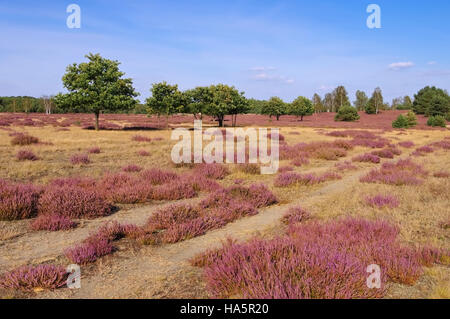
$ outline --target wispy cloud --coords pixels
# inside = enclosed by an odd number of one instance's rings
[[[284,76],[276,74],[275,75],[273,71],[277,70],[276,69],[275,67],[253,67],[249,69],[253,74],[250,78],[257,81],[275,81],[288,84],[291,84],[295,82],[295,80],[291,78]]]
[[[438,63],[435,61],[430,61],[426,64],[431,65],[435,65]]]
[[[397,63],[392,63],[388,66],[390,70],[398,71],[399,70],[410,68],[414,66],[414,63],[412,62],[395,62]]]

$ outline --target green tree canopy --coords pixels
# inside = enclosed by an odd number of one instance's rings
[[[374,91],[366,106],[365,111],[368,114],[378,114],[379,110],[384,108],[384,105],[382,93],[381,89],[378,86]]]
[[[206,110],[206,114],[213,116],[217,120],[220,127],[222,127],[225,115],[232,115],[233,119],[233,125],[235,125],[235,121],[238,114],[243,113],[247,111],[249,106],[248,102],[244,96],[244,92],[239,92],[234,86],[230,86],[222,84],[214,85],[209,87],[211,94],[211,102],[208,106]]]
[[[200,114],[200,119],[202,119],[202,115],[206,112],[208,107],[212,100],[212,93],[209,87],[196,87],[196,88],[188,90],[183,93],[184,106],[185,106],[184,113],[190,113],[194,115],[195,119],[197,119],[197,115]]]
[[[303,117],[308,115],[312,115],[314,112],[314,108],[312,103],[308,98],[301,96],[300,96],[294,100],[289,106],[288,109],[288,113],[292,115],[299,116],[301,117],[301,121],[303,121]]]
[[[414,101],[412,107],[416,114],[424,114],[430,116],[433,111],[430,111],[431,101],[436,97],[441,97],[445,99],[449,99],[449,96],[447,92],[441,89],[434,87],[430,87],[428,86],[418,91],[418,92],[414,97]]]
[[[349,106],[351,105],[350,101],[348,97],[348,94],[344,86],[339,86],[333,91],[334,103],[333,102],[335,110],[333,111],[338,112],[339,108],[345,106]]]
[[[268,102],[264,104],[263,108],[261,113],[264,114],[271,116],[269,117],[275,116],[278,121],[281,115],[286,114],[286,104],[281,98],[277,97],[271,97]]]
[[[90,61],[78,64],[74,63],[66,68],[66,72],[62,79],[64,87],[68,90],[67,94],[58,94],[54,100],[56,105],[63,110],[69,110],[77,112],[87,112],[95,114],[95,129],[99,130],[99,114],[104,111],[127,111],[133,108],[137,102],[134,98],[139,95],[134,90],[131,78],[123,78],[124,73],[119,70],[120,62],[103,58],[98,54],[89,53],[85,57]]]
[[[364,91],[357,90],[356,93],[356,99],[354,103],[355,107],[357,111],[361,111],[365,110],[366,107],[369,99]]]
[[[320,96],[316,93],[313,97],[313,104],[315,111],[315,112],[319,113],[327,111],[326,110],[326,108]]]
[[[146,99],[146,104],[148,107],[148,111],[150,114],[165,115],[167,116],[175,113],[180,112],[183,105],[183,98],[182,93],[178,90],[178,86],[169,84],[164,81],[160,83],[154,83],[150,89],[152,96]]]

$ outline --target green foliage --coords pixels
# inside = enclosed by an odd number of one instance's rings
[[[408,120],[407,117],[403,115],[399,115],[396,120],[395,119],[392,123],[392,127],[395,128],[408,128],[410,125]]]
[[[412,127],[416,125],[417,125],[417,118],[414,112],[413,111],[409,111],[405,116],[408,122],[408,127]]]
[[[374,91],[366,106],[365,111],[368,114],[378,114],[379,110],[384,108],[384,105],[382,93],[381,89],[378,86]]]
[[[340,108],[345,106],[349,106],[351,105],[350,101],[348,97],[348,94],[344,86],[338,86],[332,93],[334,100],[333,104],[335,108],[335,111],[338,112]]]
[[[249,107],[248,112],[254,114],[263,114],[263,110],[268,101],[264,100],[258,100],[253,98],[249,98],[251,99],[248,99]]]
[[[366,94],[365,92],[358,90],[356,93],[356,101],[354,102],[355,108],[358,110],[356,111],[361,111],[365,110],[369,99]]]
[[[354,121],[359,120],[360,117],[356,109],[357,108],[355,108],[351,106],[346,106],[339,108],[339,109],[335,117],[335,121]]]
[[[206,111],[208,106],[212,100],[212,93],[209,87],[197,87],[183,92],[184,106],[184,112],[193,114],[196,119],[199,113],[201,117]]]
[[[300,96],[294,100],[289,106],[288,109],[288,113],[292,115],[299,116],[301,117],[301,121],[302,121],[304,116],[311,115],[314,113],[314,108],[312,103],[308,98],[301,96]]]
[[[441,108],[450,108],[449,103],[450,98],[447,92],[441,89],[434,87],[430,87],[428,86],[418,91],[419,92],[413,97],[415,97],[412,107],[416,114],[424,114],[428,116],[439,115],[444,115],[446,112],[442,114],[437,114],[441,112]],[[444,101],[447,100],[447,102]]]
[[[178,89],[178,85],[171,85],[164,82],[152,84],[152,88],[150,89],[152,96],[146,99],[146,104],[148,107],[148,113],[152,114],[163,115],[168,116],[181,111],[183,106],[183,95]]]
[[[244,96],[244,92],[239,92],[234,86],[230,86],[222,84],[214,85],[209,87],[210,92],[211,96],[211,103],[209,103],[206,109],[206,114],[212,116],[216,118],[221,128],[223,126],[223,122],[225,115],[233,115],[233,125],[235,125],[235,117],[238,114],[247,112],[249,106],[248,102]]]
[[[316,113],[326,112],[326,108],[321,98],[318,94],[314,94],[313,99],[313,105]]]
[[[269,115],[270,117],[274,116],[279,120],[280,115],[286,114],[286,105],[282,99],[278,97],[271,97],[268,102],[264,104],[261,114]]]
[[[98,129],[98,117],[101,112],[106,111],[116,112],[119,111],[127,111],[134,108],[137,102],[134,98],[138,95],[134,90],[131,79],[127,78],[123,78],[124,73],[119,70],[119,62],[103,58],[98,54],[91,53],[85,56],[90,62],[69,65],[63,78],[63,85],[68,90],[67,94],[58,94],[55,98],[55,103],[60,109],[78,112],[87,112],[96,114],[96,129]]]
[[[428,126],[439,127],[446,127],[446,121],[444,117],[439,115],[435,116],[430,116],[428,119],[427,124]]]
[[[446,121],[449,121],[450,123],[450,112],[448,112],[445,116]]]

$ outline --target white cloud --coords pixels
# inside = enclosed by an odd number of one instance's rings
[[[288,84],[290,84],[294,83],[294,79],[279,75],[273,73],[272,71],[276,70],[276,68],[274,67],[255,67],[248,69],[254,73],[252,77],[250,77],[254,80],[259,81],[276,81]]]
[[[268,71],[272,71],[277,69],[274,67],[266,67],[256,66],[258,67],[253,67],[248,70],[258,72]]]
[[[435,61],[430,61],[426,64],[431,65],[435,65],[438,63]]]
[[[414,66],[414,63],[412,62],[397,62],[389,65],[389,69],[395,71],[409,68]]]

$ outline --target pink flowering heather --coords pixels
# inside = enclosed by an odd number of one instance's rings
[[[179,177],[176,173],[169,171],[162,170],[157,168],[153,168],[151,169],[145,170],[140,174],[140,178],[146,182],[151,184],[154,185],[159,185],[167,183],[173,181]]]
[[[291,166],[283,166],[279,168],[278,171],[280,173],[293,171],[295,169]]]
[[[113,246],[107,239],[99,237],[101,238],[91,238],[87,241],[81,244],[71,248],[65,250],[65,256],[73,263],[81,265],[85,265],[91,263],[95,261],[99,258],[106,255],[111,254],[114,250]]]
[[[23,266],[4,274],[0,275],[0,288],[19,290],[28,291],[32,291],[37,288],[48,289],[56,289],[65,286],[68,275],[64,267],[53,265],[40,265],[36,266]]]
[[[431,146],[432,146],[443,149],[448,150],[450,149],[450,142],[446,137],[444,140],[432,143]]]
[[[357,162],[363,162],[376,163],[380,163],[380,157],[377,155],[366,153],[364,154],[358,155],[352,158],[352,161]]]
[[[72,218],[94,218],[108,215],[112,213],[112,205],[102,197],[98,191],[90,189],[86,189],[79,187],[66,186],[62,187],[48,186],[39,199],[39,212],[43,214],[57,214],[66,216]]]
[[[31,229],[36,231],[43,230],[51,231],[68,230],[76,227],[77,223],[73,221],[68,217],[63,215],[53,214],[42,214],[37,217],[31,224]]]
[[[204,267],[204,275],[208,289],[212,296],[221,298],[238,297],[248,298],[303,299],[335,299],[380,298],[385,295],[387,282],[394,282],[404,284],[414,284],[422,273],[422,266],[439,260],[443,253],[426,248],[419,250],[403,246],[397,240],[399,229],[383,221],[368,221],[361,219],[346,218],[346,219],[324,223],[313,222],[291,226],[287,235],[269,240],[254,239],[247,243],[240,244],[229,240],[221,249],[208,251],[192,261],[194,265]],[[366,284],[367,274],[366,269],[369,264],[379,264],[382,270],[382,289],[369,289]],[[261,281],[261,274],[265,276]]]
[[[188,182],[181,180],[173,181],[169,183],[157,186],[153,190],[152,199],[157,200],[177,200],[191,198],[198,196],[192,184]]]
[[[410,148],[416,145],[415,144],[415,143],[411,141],[402,141],[404,142],[399,142],[398,145],[405,148]]]
[[[37,215],[38,209],[38,201],[41,193],[41,189],[30,184],[22,184],[10,183],[0,179],[0,220],[15,220],[31,218]]]
[[[28,150],[20,150],[16,155],[17,160],[22,161],[28,160],[33,161],[35,161],[39,159],[32,151]]]
[[[357,169],[357,167],[353,165],[351,161],[346,161],[342,162],[339,162],[335,164],[335,166],[338,170],[342,171],[346,170],[350,170]]]
[[[381,208],[385,207],[394,208],[399,206],[399,202],[397,198],[395,196],[387,195],[377,195],[373,196],[368,196],[365,198],[365,202],[369,205],[373,207]]]
[[[90,154],[99,154],[101,151],[99,147],[91,147],[93,148],[89,148],[87,152]]]
[[[300,167],[304,165],[308,165],[310,162],[310,160],[305,156],[299,156],[295,158],[291,161],[291,164],[297,167]]]
[[[311,214],[299,206],[295,206],[297,207],[292,207],[284,214],[282,218],[282,222],[289,225],[290,224],[298,223],[302,222],[311,218]]]
[[[84,154],[76,154],[71,156],[70,161],[73,165],[81,164],[85,164],[85,165],[90,163],[90,159],[89,159],[88,155]]]
[[[430,146],[428,145],[417,148],[412,154],[414,156],[424,156],[425,154],[434,152],[434,149]]]
[[[132,164],[122,167],[122,171],[127,172],[140,172],[142,169],[143,168],[137,165]]]
[[[396,162],[383,163],[382,167],[379,169],[375,169],[371,171],[360,179],[361,182],[372,183],[381,183],[395,185],[419,185],[424,181],[418,177],[423,177],[427,175],[427,173],[422,166],[412,162],[411,159],[407,159],[403,160],[400,160]]]
[[[223,165],[215,163],[209,164],[203,163],[195,166],[195,173],[201,175],[202,175],[208,178],[217,179],[222,179],[230,173],[228,169]]]
[[[98,183],[98,190],[102,195],[105,198],[115,203],[129,204],[146,202],[152,199],[153,195],[153,187],[149,180],[141,179],[137,176],[124,173],[106,173]]]
[[[140,150],[139,152],[138,150],[138,155],[143,156],[149,156],[150,154],[150,153],[144,150]]]
[[[132,137],[132,141],[143,142],[150,142],[151,140],[152,139],[141,135],[135,135]]]

